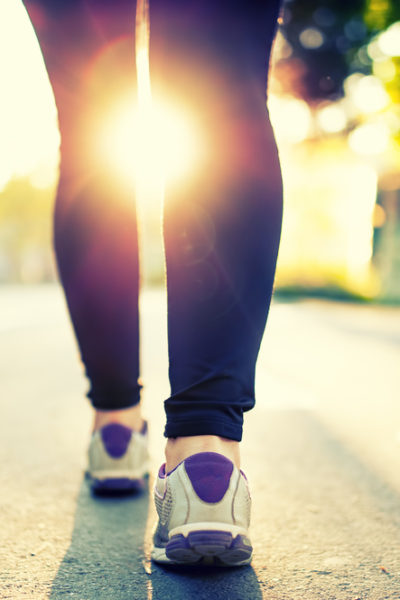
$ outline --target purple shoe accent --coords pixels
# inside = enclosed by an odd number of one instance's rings
[[[240,468],[240,472],[243,477],[243,478],[245,482],[246,486],[250,499],[251,499],[251,494],[249,486],[249,483],[247,478],[244,472]]]
[[[204,502],[213,503],[219,502],[224,496],[229,486],[230,480],[233,470],[233,463],[223,455],[211,452],[205,452],[192,455],[184,461],[186,472],[198,497]]]
[[[101,435],[104,446],[108,454],[113,458],[121,458],[125,453],[132,437],[132,429],[123,425],[116,423],[112,423],[105,426],[101,429]]]
[[[244,552],[248,554],[252,552],[253,549],[248,539],[241,535],[238,535],[234,540],[231,546],[232,549],[239,550]]]
[[[173,553],[175,550],[180,549],[190,549],[190,545],[187,537],[186,539],[182,534],[177,534],[179,535],[174,535],[168,543],[166,547],[166,552],[167,556]]]
[[[167,475],[166,474],[166,463],[162,464],[160,468],[158,473],[158,477],[161,479],[165,479]]]
[[[188,539],[190,546],[195,547],[210,547],[214,548],[216,554],[217,549],[222,549],[230,548],[232,544],[232,535],[230,532],[218,531],[211,531],[206,530],[202,531],[195,531],[188,534]]]
[[[249,540],[244,535],[239,535],[234,538],[230,532],[214,530],[191,531],[186,538],[181,534],[172,536],[165,549],[166,555],[169,559],[177,564],[195,565],[195,564],[232,567],[245,565],[250,562],[252,554],[252,547]]]
[[[182,461],[175,466],[172,470],[168,471],[167,476],[171,475],[174,471],[178,469],[178,467],[185,461]]]

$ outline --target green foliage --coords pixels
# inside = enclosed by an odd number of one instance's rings
[[[400,20],[400,2],[397,0],[367,0],[365,14],[365,22],[370,31],[378,32],[388,27],[392,23]]]
[[[52,277],[51,225],[54,196],[54,189],[39,190],[32,186],[28,179],[15,179],[10,182],[0,195],[0,280],[8,279],[16,281],[48,279]]]
[[[391,59],[394,66],[395,64],[396,73],[392,80],[386,83],[386,88],[394,104],[399,105],[400,103],[400,57],[394,57]]]

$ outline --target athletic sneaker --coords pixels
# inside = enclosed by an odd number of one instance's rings
[[[145,484],[144,478],[148,475],[149,463],[148,444],[147,423],[145,422],[141,432],[136,432],[127,426],[117,423],[111,423],[94,432],[91,439],[88,452],[89,463],[87,472],[87,476],[94,492],[109,491],[134,491],[142,489]]]
[[[154,535],[152,557],[155,562],[167,564],[194,565],[237,566],[250,564],[252,554],[252,547],[248,536],[251,502],[246,476],[232,462],[223,455],[211,452],[194,454],[182,462],[170,473],[166,474],[164,464],[160,469],[155,488],[155,500],[159,521]]]

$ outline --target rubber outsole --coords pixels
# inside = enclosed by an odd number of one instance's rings
[[[192,531],[186,537],[181,534],[172,536],[165,548],[155,548],[152,555],[153,561],[165,564],[218,566],[234,567],[248,565],[251,560],[253,550],[249,539],[243,535],[238,535],[234,538],[231,533],[226,531],[206,530],[200,531]]]
[[[119,478],[114,478],[100,479],[94,478],[87,474],[91,489],[95,493],[114,493],[123,492],[127,493],[131,492],[133,493],[142,491],[146,486],[146,478],[139,479]]]

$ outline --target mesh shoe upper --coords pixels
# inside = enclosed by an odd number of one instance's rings
[[[215,453],[199,453],[188,458],[167,475],[165,471],[165,466],[161,467],[155,488],[155,502],[159,520],[154,537],[154,546],[153,559],[166,563],[168,552],[168,546],[173,538],[182,537],[187,538],[195,533],[205,532],[215,540],[215,532],[230,534],[232,541],[239,536],[246,538],[250,520],[251,501],[246,478],[226,457]],[[166,561],[162,552],[162,548],[166,548]],[[212,552],[208,543],[208,553]],[[187,551],[188,563],[190,557]]]

